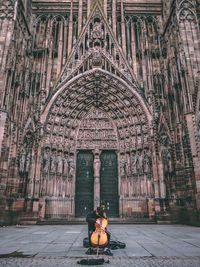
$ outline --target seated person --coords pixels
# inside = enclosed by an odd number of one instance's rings
[[[102,217],[106,219],[107,219],[107,218],[106,214],[104,210],[105,210],[105,205],[102,205],[102,207],[97,207],[97,209],[91,212],[87,215],[86,220],[88,223],[88,234],[90,247],[91,245],[92,247],[91,242],[91,236],[93,232],[94,232],[96,228],[95,227],[96,222],[97,224],[97,219]],[[110,238],[110,234],[108,232],[107,234],[108,240],[108,244],[106,245],[109,245]]]

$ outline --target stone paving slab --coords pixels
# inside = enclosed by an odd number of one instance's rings
[[[187,258],[169,258],[165,257],[161,258],[153,258],[149,257],[145,258],[139,257],[141,258],[129,258],[126,257],[122,258],[110,258],[110,263],[108,264],[100,265],[106,267],[117,267],[115,266],[124,267],[200,267],[200,257],[196,258],[189,257]],[[0,266],[3,267],[44,267],[48,266],[49,267],[64,267],[62,266],[79,267],[84,265],[77,264],[78,258],[65,258],[59,257],[61,258],[34,258],[26,259],[22,258],[18,259],[14,258],[10,259],[0,259]],[[90,265],[93,266],[95,265]]]
[[[200,228],[196,227],[183,226],[179,225],[109,225],[109,230],[112,234],[112,238],[126,243],[126,249],[113,250],[113,257],[110,258],[110,264],[105,266],[174,266],[182,267],[195,266],[200,267]],[[87,236],[87,225],[65,225],[41,226],[36,225],[32,226],[18,226],[4,227],[0,228],[0,266],[18,266],[22,267],[35,266],[39,267],[42,266],[81,266],[76,264],[78,259],[88,257],[85,253],[87,249],[83,247],[83,238]]]

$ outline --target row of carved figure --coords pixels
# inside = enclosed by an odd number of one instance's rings
[[[72,178],[74,174],[74,161],[73,156],[69,156],[68,154],[61,151],[51,150],[48,146],[44,150],[42,155],[41,170],[44,173],[56,173],[67,177]],[[152,159],[150,155],[150,151],[137,151],[130,154],[124,154],[120,156],[120,173],[121,177],[126,176],[152,172]],[[28,173],[30,169],[32,155],[31,157],[31,150],[21,150],[19,161],[19,172],[22,174],[27,172]],[[172,160],[170,151],[165,151],[165,149],[162,153],[162,157],[163,161],[164,171],[173,172]],[[99,167],[96,167],[96,161],[99,161],[99,157],[97,160],[95,157],[94,164],[94,172],[95,176],[99,176]]]
[[[143,197],[147,196],[151,197],[154,195],[154,191],[153,178],[151,174],[143,174],[142,176],[138,175],[137,180],[135,176],[134,175],[134,179],[123,179],[121,184],[120,191],[121,191],[120,193],[125,197],[138,197],[142,196]]]
[[[52,173],[56,173],[60,175],[63,175],[67,177],[72,178],[74,173],[74,161],[72,157],[69,157],[67,153],[63,153],[65,154],[63,155],[62,151],[60,151],[56,152],[56,150],[52,150],[52,152],[49,147],[46,147],[43,154],[42,158],[41,169],[43,173],[48,173],[48,172]]]
[[[150,156],[150,152],[146,151],[142,152],[143,151],[139,151],[135,152],[132,152],[131,155],[121,155],[120,166],[120,173],[122,177],[125,176],[131,175],[131,174],[150,173],[152,170],[152,160]]]

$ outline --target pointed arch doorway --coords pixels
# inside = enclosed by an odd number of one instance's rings
[[[118,167],[116,151],[118,146],[117,134],[116,127],[108,116],[98,108],[92,108],[91,110],[82,120],[79,127],[76,146],[77,146],[76,174],[75,207],[75,213],[76,217],[81,217],[86,216],[88,212],[100,205],[100,203],[104,201],[106,203],[108,215],[114,217],[119,216],[118,206],[119,208],[118,185]]]
[[[119,213],[121,217],[138,216],[146,214],[147,210],[146,197],[154,198],[154,177],[151,162],[155,162],[152,152],[154,148],[151,139],[151,131],[150,127],[151,115],[141,96],[122,79],[104,70],[97,69],[93,69],[76,77],[71,81],[61,84],[59,89],[46,108],[47,117],[43,116],[42,118],[45,123],[45,134],[43,138],[41,146],[44,147],[50,143],[51,144],[50,157],[56,161],[57,151],[59,160],[63,158],[68,164],[63,172],[57,173],[53,169],[48,173],[41,173],[41,181],[46,179],[48,184],[49,190],[46,195],[50,198],[52,197],[51,189],[53,184],[53,179],[60,181],[62,176],[63,186],[62,198],[71,205],[67,209],[66,216],[84,217],[86,213],[77,211],[77,201],[80,197],[79,190],[75,189],[79,182],[77,176],[77,151],[89,151],[93,153],[93,158],[96,154],[96,149],[100,161],[100,156],[103,151],[117,151],[118,175],[118,186],[120,198],[118,199]],[[98,183],[93,182],[96,186],[94,192],[99,191],[97,199],[91,197],[91,202],[94,206],[102,200],[107,200],[105,195],[100,194],[101,186],[100,177],[101,171],[99,167]],[[49,211],[50,214],[55,212],[57,203]],[[94,172],[94,167],[91,162],[91,166]],[[54,193],[53,197],[58,197]]]

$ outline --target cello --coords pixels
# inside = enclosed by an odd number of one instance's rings
[[[99,247],[104,248],[108,243],[107,230],[106,230],[108,223],[107,219],[106,219],[102,217],[100,218],[98,218],[97,221],[98,223],[95,224],[95,231],[92,233],[91,238],[91,244],[95,247]]]

